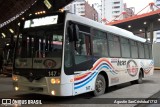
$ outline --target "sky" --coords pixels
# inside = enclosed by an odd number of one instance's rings
[[[150,3],[154,1],[155,0],[123,0],[124,3],[127,3],[127,7],[135,7],[135,13],[139,12],[141,10],[145,7]]]
[[[127,7],[135,7],[135,13],[139,12],[141,10],[149,4],[149,3],[155,1],[153,0],[123,0],[124,3],[127,3]],[[95,3],[101,1],[99,0],[85,0],[88,1],[90,3]]]

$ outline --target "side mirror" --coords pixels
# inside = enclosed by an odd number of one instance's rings
[[[76,24],[72,24],[68,26],[68,30],[67,33],[69,38],[69,42],[76,41],[78,41],[79,37],[79,29],[77,25]]]

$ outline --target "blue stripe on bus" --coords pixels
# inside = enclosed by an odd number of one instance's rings
[[[82,83],[89,79],[91,76],[95,74],[95,73],[96,72],[92,73],[89,77],[82,81],[75,83],[73,84],[76,85],[81,84]]]
[[[96,70],[97,70],[102,66],[107,66],[108,68],[107,69],[111,70],[109,71],[115,73],[116,74],[118,73],[114,71],[113,68],[111,68],[108,64],[104,63],[100,65]]]
[[[115,72],[112,72],[114,71],[108,68],[108,66],[102,66],[100,69],[100,70],[104,68],[105,68],[109,69],[110,72],[114,75],[115,75]]]
[[[106,65],[110,68],[108,69],[112,69],[108,64],[104,63],[100,65],[96,70],[98,70],[101,66]]]
[[[85,83],[79,86],[73,88],[76,89],[81,88],[82,87],[89,83],[98,73],[95,73],[91,79],[90,79]]]

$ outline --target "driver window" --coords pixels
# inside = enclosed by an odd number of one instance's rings
[[[77,40],[75,44],[75,50],[74,48],[75,54],[75,64],[79,64],[88,60],[89,60],[89,56],[91,55],[90,46],[90,42],[89,35],[83,34],[85,33],[80,33],[79,36],[78,42]]]

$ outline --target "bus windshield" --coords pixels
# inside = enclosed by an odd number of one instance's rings
[[[39,29],[37,28],[33,30],[27,29],[26,31],[25,28],[22,32],[22,34],[20,34],[18,39],[16,51],[15,66],[17,68],[25,68],[44,69],[48,68],[53,69],[57,69],[61,67],[62,50],[63,38],[63,26],[61,26],[61,30],[59,26],[58,28],[54,27],[54,29]]]

